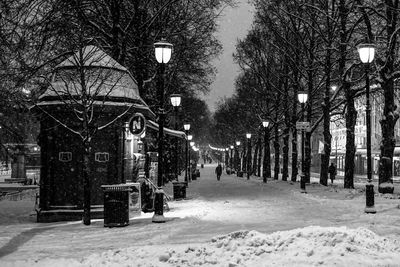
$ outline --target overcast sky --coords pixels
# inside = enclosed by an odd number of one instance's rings
[[[204,97],[205,100],[212,112],[216,110],[215,102],[225,96],[230,97],[234,91],[234,82],[240,68],[234,63],[232,55],[235,51],[235,45],[238,38],[243,38],[251,26],[253,15],[253,7],[247,3],[247,0],[237,0],[238,4],[236,8],[228,8],[224,10],[224,15],[220,20],[219,25],[219,30],[216,36],[221,42],[223,46],[223,51],[220,57],[213,62],[213,65],[217,68],[218,72],[213,84],[211,86],[211,90],[210,94]]]

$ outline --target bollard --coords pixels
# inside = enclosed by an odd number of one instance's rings
[[[161,189],[156,189],[155,193],[154,202],[154,208],[155,212],[153,218],[152,217],[152,222],[157,223],[163,223],[166,221],[165,218],[163,214],[164,196],[164,191]]]
[[[305,175],[301,175],[300,183],[301,189],[301,193],[306,193],[306,186]]]
[[[374,185],[372,184],[367,184],[366,187],[366,202],[365,213],[376,213],[376,210],[374,206]]]

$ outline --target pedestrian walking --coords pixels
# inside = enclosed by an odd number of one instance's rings
[[[332,184],[333,184],[333,180],[335,180],[335,177],[337,173],[337,171],[336,167],[333,162],[332,162],[328,169],[328,171],[330,175],[330,179]]]
[[[222,173],[222,168],[221,164],[218,164],[218,165],[215,170],[215,172],[217,176],[217,180],[219,181]]]

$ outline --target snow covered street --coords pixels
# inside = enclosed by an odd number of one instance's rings
[[[152,213],[146,214],[132,218],[129,226],[121,228],[105,228],[102,220],[93,220],[92,226],[84,226],[81,222],[35,223],[29,213],[33,208],[33,202],[29,200],[15,202],[7,201],[0,201],[1,228],[0,237],[0,266],[194,266],[311,266],[315,265],[328,266],[400,266],[400,202],[398,184],[394,195],[388,196],[375,194],[376,215],[364,214],[365,200],[364,184],[358,184],[355,190],[344,190],[342,185],[324,187],[317,184],[307,186],[307,194],[300,194],[299,183],[268,180],[268,184],[263,184],[261,178],[253,177],[249,180],[224,173],[218,182],[214,174],[215,165],[207,165],[201,170],[201,177],[190,183],[187,189],[187,200],[170,202],[170,211],[164,213],[168,220],[165,224],[155,224],[151,222]],[[172,185],[168,184],[165,190],[172,195]]]

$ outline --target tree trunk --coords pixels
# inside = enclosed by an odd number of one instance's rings
[[[278,91],[275,107],[275,119],[274,138],[274,152],[275,156],[274,173],[274,180],[278,180],[279,176],[280,164],[280,153],[279,134],[279,118],[278,113],[281,97],[281,95]]]
[[[265,156],[265,164],[263,167],[263,169],[265,165],[266,171],[266,176],[267,178],[271,178],[271,156],[270,145],[269,138],[270,140],[270,136],[269,127],[266,131],[266,139],[265,152],[264,150]]]
[[[384,110],[381,122],[382,136],[381,153],[379,167],[379,185],[378,189],[379,193],[393,193],[394,189],[392,176],[393,177],[392,169],[393,167],[393,157],[394,149],[396,144],[395,137],[394,128],[398,118],[398,114],[395,113],[397,108],[394,102],[394,87],[393,80],[387,80],[382,86],[384,90]]]
[[[283,146],[282,150],[283,158],[282,175],[282,179],[283,181],[287,181],[288,177],[288,165],[289,157],[288,153],[289,149],[289,126],[290,128],[289,119],[290,118],[289,111],[289,107],[288,103],[289,97],[289,66],[287,62],[289,62],[289,59],[285,57],[285,61],[284,72],[285,72],[284,81],[283,88],[284,86],[284,97],[285,101],[283,101],[284,115],[284,122],[283,127],[284,125],[283,136]]]
[[[246,150],[247,144],[245,141],[243,144],[242,164],[242,171],[245,172],[247,171],[247,154]]]
[[[282,154],[283,152],[283,166],[282,179],[283,181],[287,181],[288,177],[288,169],[289,157],[288,153],[289,149],[289,129],[287,126],[284,130],[283,143]]]
[[[346,96],[346,105],[347,107],[345,116],[346,122],[345,121],[347,131],[346,132],[346,144],[345,167],[344,188],[348,188],[350,189],[354,188],[354,163],[356,147],[355,146],[355,126],[357,118],[357,112],[354,105],[354,95],[351,90],[349,82],[343,84],[345,90]]]
[[[297,134],[297,130],[295,126],[296,124],[297,119],[296,112],[294,112],[294,114],[292,118],[293,131],[292,132],[292,167],[291,180],[292,182],[296,182],[297,181],[298,169],[298,153],[297,148],[298,150],[298,145],[297,140],[298,142]]]
[[[83,201],[83,222],[86,226],[91,224],[91,214],[90,216],[91,208],[91,190],[90,175],[89,177],[90,171],[90,145],[86,142],[84,142],[83,147],[84,148],[83,155],[83,167],[82,171],[83,177],[83,194],[84,192]]]
[[[320,177],[320,184],[326,186],[328,185],[328,170],[330,158],[331,148],[331,141],[332,137],[330,133],[330,94],[331,86],[330,82],[331,68],[331,58],[330,60],[331,54],[330,49],[327,49],[326,59],[325,66],[325,73],[326,77],[325,92],[323,110],[323,125],[324,147],[324,152],[321,156]]]
[[[297,94],[299,86],[299,76],[298,71],[296,66],[293,71],[294,81],[292,101],[292,115],[291,119],[292,135],[292,140],[291,144],[292,148],[292,166],[291,179],[292,183],[297,181],[298,171],[298,144],[296,124],[297,120],[297,115],[298,99]],[[298,55],[296,55],[296,62],[299,62],[300,60]]]
[[[236,145],[234,152],[234,168],[236,172],[240,170],[240,164],[239,159],[240,161],[238,148]]]
[[[381,193],[393,193],[394,189],[393,182],[393,175],[392,171],[393,165],[393,155],[396,142],[395,137],[394,128],[400,115],[396,112],[397,108],[394,101],[395,97],[394,89],[394,81],[391,76],[396,69],[394,64],[397,53],[396,55],[398,49],[397,40],[398,33],[397,24],[399,1],[392,1],[386,0],[386,37],[386,61],[383,68],[380,73],[381,79],[384,81],[381,83],[384,93],[384,103],[383,114],[381,122],[382,136],[381,153],[379,169],[379,184],[378,191]]]
[[[311,158],[311,136],[312,136],[311,132],[307,132],[309,131],[305,132],[305,166],[304,171],[305,178],[307,183],[310,183],[310,176]]]
[[[274,174],[274,179],[277,180],[278,180],[279,176],[280,162],[280,152],[279,135],[277,127],[275,131],[274,148],[275,159]]]
[[[252,168],[252,173],[254,173],[254,175],[257,175],[257,171],[256,173],[257,168],[258,154],[258,139],[257,142],[255,144],[255,148],[253,162],[252,166],[251,170]]]
[[[110,7],[112,22],[112,27],[111,31],[112,39],[111,43],[112,47],[112,57],[119,60],[121,51],[120,48],[120,41],[121,43],[120,36],[120,16],[121,18],[119,1],[117,0],[111,0]]]
[[[261,135],[259,135],[258,142],[258,146],[257,144],[258,150],[257,167],[257,176],[260,177],[261,175],[261,164],[262,152],[261,143],[262,145],[261,139]]]
[[[357,116],[357,112],[354,105],[354,95],[352,92],[350,84],[347,80],[347,76],[345,75],[348,50],[348,37],[347,24],[349,10],[346,5],[346,0],[340,0],[339,3],[340,29],[339,59],[338,69],[341,79],[342,87],[345,94],[346,100],[346,111],[345,115],[346,135],[346,144],[345,165],[344,188],[350,189],[354,188],[354,171],[355,145],[355,127]]]
[[[249,179],[251,174],[252,174],[252,168],[251,164],[252,160],[252,154],[251,139],[248,139],[248,143],[247,158],[247,170],[246,168],[247,174],[247,179]]]

